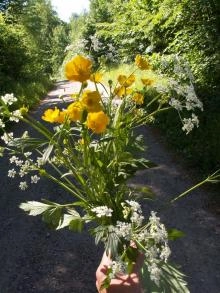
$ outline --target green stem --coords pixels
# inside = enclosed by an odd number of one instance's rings
[[[178,196],[171,200],[170,203],[172,203],[179,199],[183,197],[195,189],[199,187],[209,181],[209,180],[207,177],[206,179],[200,182],[189,189],[182,193]]]
[[[45,171],[44,174],[44,176],[48,178],[56,183],[69,192],[84,202],[86,203],[88,202],[84,199],[86,198],[84,198],[74,191],[69,187],[61,181],[49,174]]]

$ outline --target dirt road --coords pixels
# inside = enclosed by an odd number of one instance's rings
[[[78,234],[66,230],[54,231],[48,230],[39,217],[31,217],[24,214],[17,206],[22,202],[28,200],[37,200],[49,197],[54,200],[68,199],[68,195],[52,183],[43,180],[38,184],[30,188],[25,192],[18,189],[18,182],[7,177],[8,163],[7,158],[0,158],[0,260],[0,293],[96,293],[95,284],[95,271],[102,253],[102,247],[96,247],[92,238],[85,232]],[[219,239],[220,231],[219,218],[204,209],[204,202],[209,195],[201,190],[197,190],[188,197],[175,204],[175,208],[162,210],[160,214],[162,221],[171,227],[175,227],[185,232],[185,237],[172,243],[172,259],[183,267],[182,269],[188,277],[189,288],[192,293],[220,293],[220,266]],[[145,137],[148,148],[146,156],[158,164],[156,168],[139,173],[133,182],[140,185],[149,184],[157,194],[160,204],[178,194],[194,183],[170,151],[166,149],[160,136],[149,128],[145,128],[141,130]],[[54,91],[50,92],[32,115],[38,117],[46,107],[59,101],[58,95],[72,93],[73,84],[60,82]],[[23,125],[16,125],[12,131],[20,132],[25,130]],[[152,209],[156,210],[153,203],[144,207],[146,213]],[[78,85],[74,85],[76,91]]]

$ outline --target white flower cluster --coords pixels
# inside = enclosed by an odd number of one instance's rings
[[[17,122],[15,123],[19,122],[19,121],[22,117],[21,112],[18,108],[18,110],[16,110],[12,112],[10,117],[9,120],[12,121]]]
[[[132,239],[133,232],[132,225],[133,224],[125,222],[117,221],[117,224],[114,231],[115,233],[119,238],[123,238],[129,241]]]
[[[141,207],[139,203],[133,200],[126,200],[126,202],[130,207],[131,216],[130,217],[131,222],[137,226],[141,226],[142,222],[144,218],[142,215],[142,212]],[[126,207],[124,208],[125,210],[126,212]]]
[[[196,109],[197,108],[203,111],[203,105],[202,103],[198,98],[195,92],[195,90],[192,84],[188,85],[185,84],[183,85],[179,83],[175,80],[170,78],[169,83],[169,87],[171,91],[175,91],[180,98],[174,98],[172,97],[169,103],[169,104],[177,110],[180,111],[184,108],[188,111],[192,111]]]
[[[99,207],[92,208],[91,211],[95,213],[98,218],[105,217],[111,217],[112,215],[113,210],[112,209],[107,207],[108,206],[97,206]]]
[[[1,96],[1,100],[7,105],[11,105],[17,101],[17,99],[14,95],[13,93],[9,94],[5,94],[4,96]]]
[[[183,121],[183,125],[182,130],[187,132],[185,133],[187,134],[192,131],[192,130],[194,127],[195,125],[198,129],[199,123],[199,121],[197,116],[193,113],[192,112],[192,117],[190,118],[184,118]]]
[[[23,160],[18,157],[14,155],[9,159],[9,163],[14,165],[14,167],[12,169],[8,170],[8,177],[13,178],[17,175],[22,178],[30,172],[36,171],[37,168],[36,167],[32,159],[28,158],[33,154],[30,152],[25,152],[24,155],[25,159]],[[32,184],[36,184],[40,179],[41,178],[37,175],[33,175],[32,177],[31,175],[31,182]],[[19,187],[22,191],[23,190],[27,189],[28,185],[26,181],[21,181],[19,185]]]
[[[5,143],[6,144],[10,144],[8,143],[14,139],[14,136],[13,132],[7,133],[5,132],[1,137],[1,138]]]
[[[159,264],[162,260],[163,261],[167,262],[167,260],[171,252],[169,247],[168,244],[168,235],[164,225],[160,222],[160,218],[156,216],[156,212],[151,212],[151,216],[149,218],[148,229],[147,227],[148,232],[146,233],[149,238],[153,240],[153,244],[150,244],[151,242],[146,241],[145,245],[146,249],[145,255],[147,259],[148,263],[148,272],[149,270],[151,280],[155,282],[158,286],[159,285],[161,270]]]
[[[0,127],[3,128],[5,127],[5,125],[4,121],[0,118]]]
[[[90,36],[91,44],[94,51],[97,52],[101,49],[103,48],[103,44],[98,38],[96,35],[92,35],[94,36]]]
[[[115,232],[119,238],[122,238],[129,242],[137,242],[141,245],[144,250],[145,255],[148,266],[148,272],[149,270],[151,280],[155,282],[158,286],[160,280],[160,276],[161,272],[160,265],[161,262],[167,262],[169,256],[171,252],[168,243],[168,235],[164,225],[160,222],[160,218],[152,211],[147,224],[141,227],[137,222],[133,223],[131,218],[128,216],[131,211],[140,215],[141,211],[140,204],[135,201],[131,200],[127,200],[126,202],[130,207],[128,211],[127,206],[123,205],[124,209],[126,212],[124,215],[126,220],[130,219],[132,222],[124,222],[118,221],[114,229],[114,233]]]

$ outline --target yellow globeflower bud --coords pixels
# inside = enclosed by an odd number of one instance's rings
[[[146,78],[142,78],[141,80],[144,85],[147,86],[152,86],[150,85],[154,84],[155,80],[154,79]]]
[[[65,72],[67,79],[74,81],[84,82],[89,79],[89,78],[91,74],[91,70],[92,64],[91,60],[80,55],[77,55],[70,61],[66,64],[65,68]]]
[[[132,99],[136,104],[141,105],[144,103],[144,96],[143,95],[139,93],[135,93],[132,97]]]
[[[114,93],[116,96],[121,98],[122,97],[126,95],[128,95],[132,93],[132,89],[131,88],[127,88],[123,86],[118,86],[120,87],[115,88]]]
[[[127,77],[126,75],[119,75],[118,77],[118,81],[121,86],[127,87],[131,86],[134,82],[135,81],[135,77],[134,74],[131,74],[131,75]]]
[[[103,74],[99,72],[97,72],[92,74],[91,73],[90,80],[91,81],[96,83],[100,83],[103,76]]]
[[[102,106],[100,105],[101,97],[98,91],[95,91],[88,90],[84,91],[81,98],[81,102],[85,108],[86,108],[88,112],[98,112],[102,110]]]
[[[66,114],[70,120],[75,122],[77,121],[81,121],[84,108],[82,104],[82,103],[77,101],[77,102],[72,103],[67,107]]]
[[[150,65],[149,62],[140,55],[138,55],[140,54],[136,55],[135,59],[135,63],[139,69],[144,70],[150,69]]]
[[[102,111],[99,112],[91,113],[88,114],[86,123],[87,127],[93,131],[93,132],[98,134],[103,133],[106,129],[107,125],[108,125],[110,120],[108,116]]]

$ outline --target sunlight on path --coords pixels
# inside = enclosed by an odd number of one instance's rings
[[[41,105],[48,104],[56,104],[61,102],[61,97],[66,102],[71,102],[72,100],[71,96],[70,95],[79,93],[81,85],[81,83],[79,82],[75,82],[61,81],[56,83],[57,87],[53,90],[49,92],[45,99],[41,101]],[[102,97],[106,97],[109,95],[106,91],[101,85],[97,85],[99,91]],[[86,89],[88,89],[94,91],[96,90],[95,84],[91,82],[88,82],[88,85]]]

